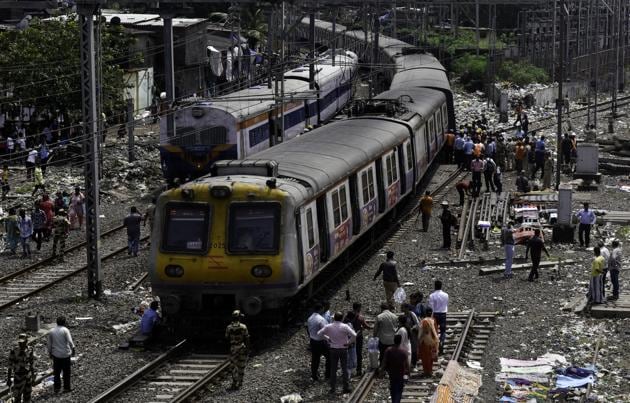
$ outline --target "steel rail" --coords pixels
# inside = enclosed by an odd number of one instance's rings
[[[50,257],[45,258],[26,267],[13,272],[0,278],[0,285],[26,272],[29,272],[54,261],[57,257],[48,256]],[[72,252],[85,246],[87,242],[83,241],[73,245],[64,250],[64,253]],[[115,227],[102,233],[100,237],[104,237],[112,234],[125,228],[123,224],[122,226]]]
[[[351,394],[346,401],[346,403],[361,403],[367,400],[369,392],[370,392],[375,382],[377,370],[373,370],[365,373]]]
[[[466,323],[458,341],[451,357],[451,360],[459,361],[461,352],[462,352],[466,342],[470,328],[474,320],[475,311],[473,308],[468,315]]]
[[[179,354],[189,343],[187,339],[186,338],[159,356],[154,360],[137,370],[127,377],[111,387],[96,397],[90,400],[89,403],[97,403],[109,401],[132,386],[146,375],[172,358],[175,354]]]
[[[179,403],[187,401],[190,399],[209,383],[220,376],[222,373],[230,367],[230,359],[227,359],[224,361],[197,381],[190,387],[185,390],[176,396],[174,399],[170,400],[170,403]]]
[[[83,271],[87,270],[88,266],[86,265],[76,269],[71,270],[59,277],[41,286],[26,292],[15,298],[11,299],[4,303],[0,304],[0,311],[5,309],[11,306],[24,299],[36,294],[53,286]],[[102,257],[102,261],[107,260],[123,252],[129,248],[125,246],[117,249]],[[146,236],[142,238],[141,237],[140,241],[148,240],[149,236]]]

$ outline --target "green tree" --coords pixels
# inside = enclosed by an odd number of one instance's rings
[[[65,21],[42,21],[34,18],[27,29],[20,31],[12,31],[0,32],[0,88],[12,95],[8,98],[0,96],[0,103],[20,102],[24,105],[34,106],[38,112],[58,110],[65,115],[81,115],[80,30],[77,18],[71,18]],[[102,27],[102,85],[103,101],[102,110],[109,115],[118,113],[124,106],[124,92],[123,65],[129,61],[130,55],[128,50],[133,40],[120,26],[108,25]]]

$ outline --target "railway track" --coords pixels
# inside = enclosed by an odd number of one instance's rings
[[[434,363],[434,372],[436,367],[445,370],[449,361],[463,362],[467,360],[473,360],[477,361],[481,359],[487,346],[490,333],[494,326],[495,313],[486,312],[477,312],[473,310],[468,312],[456,312],[447,314],[447,332],[444,347],[444,355]],[[405,385],[402,399],[403,403],[429,402],[438,387],[439,383],[436,378],[423,378],[420,371],[412,373]],[[361,379],[348,399],[348,403],[378,402],[383,399],[382,395],[377,397],[372,395],[373,389],[377,381],[377,371],[368,371]],[[443,359],[449,356],[449,360]]]
[[[557,115],[553,114],[554,115],[543,118],[539,118],[534,124],[530,124],[529,131],[543,130],[557,127],[556,126]],[[564,118],[572,120],[578,118],[586,117],[589,109],[588,105],[570,111],[569,115],[567,116],[566,112],[563,113]],[[598,102],[597,109],[597,113],[605,112],[612,109],[612,100],[608,100],[610,101]],[[619,108],[625,106],[630,105],[630,96],[626,96],[617,98],[617,107]],[[592,111],[595,107],[593,105],[591,109]]]
[[[219,379],[230,367],[230,362],[228,357],[224,355],[212,355],[195,353],[191,351],[191,341],[183,340],[148,364],[141,368],[90,401],[90,403],[117,402],[165,402],[176,403],[190,400],[209,383]]]
[[[5,309],[15,304],[24,299],[32,296],[69,278],[87,269],[87,265],[75,266],[70,266],[58,262],[54,259],[48,258],[29,266],[1,278],[0,279],[0,311]],[[112,258],[117,255],[126,251],[127,245],[117,248],[106,254],[100,258],[104,261]],[[125,227],[120,226],[106,232],[102,236],[111,235]],[[85,245],[84,243],[73,246],[73,251],[78,249]],[[141,239],[141,241],[148,240],[148,236]],[[102,245],[100,249],[104,249]]]

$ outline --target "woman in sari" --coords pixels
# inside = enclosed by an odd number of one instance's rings
[[[423,318],[420,324],[420,330],[418,346],[418,355],[421,359],[423,370],[423,374],[428,377],[432,376],[432,372],[434,359],[437,355],[439,344],[439,340],[436,329],[436,323],[432,317],[432,308],[427,308],[427,316]]]

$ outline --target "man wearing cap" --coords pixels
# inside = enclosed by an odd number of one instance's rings
[[[442,249],[450,249],[451,245],[451,227],[456,224],[456,219],[449,209],[448,201],[442,201],[441,205],[443,209],[440,219],[442,224],[442,228],[443,242]]]
[[[249,333],[246,325],[240,322],[241,318],[241,314],[239,310],[235,310],[232,314],[232,321],[227,327],[225,333],[225,338],[230,342],[230,359],[232,367],[232,389],[238,389],[242,386],[247,356],[247,351],[249,343]]]
[[[7,375],[7,386],[12,387],[13,401],[17,403],[24,402],[31,402],[32,385],[35,379],[34,364],[34,355],[32,347],[28,347],[28,336],[25,334],[20,334],[18,338],[18,345],[10,351],[9,358],[9,365]]]
[[[589,209],[589,203],[583,203],[584,208],[577,212],[577,216],[579,220],[578,236],[581,248],[585,244],[587,249],[589,247],[590,239],[590,233],[592,225],[596,223],[596,217],[593,211]]]
[[[52,255],[53,257],[57,256],[57,245],[59,244],[60,249],[59,254],[60,257],[63,261],[63,256],[64,252],[66,239],[67,239],[70,226],[70,222],[66,216],[66,212],[64,209],[60,209],[57,214],[54,218],[53,223],[53,229],[54,233],[53,240],[53,248]]]

